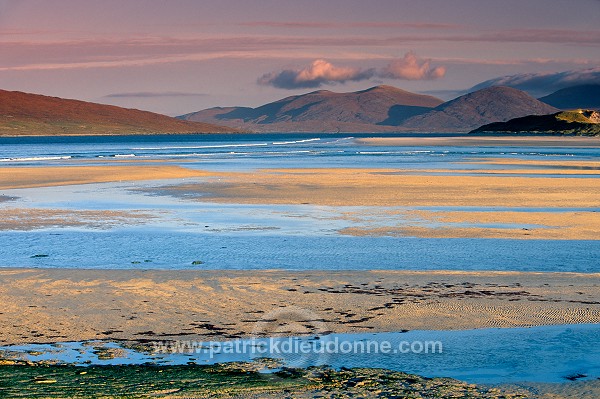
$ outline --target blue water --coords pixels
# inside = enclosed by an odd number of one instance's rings
[[[468,239],[437,239],[377,237],[273,235],[269,232],[242,231],[237,233],[192,233],[125,230],[97,232],[96,231],[64,231],[0,232],[0,267],[92,268],[223,269],[282,269],[361,270],[376,269],[399,270],[502,270],[591,273],[599,271],[600,257],[600,246],[597,241]],[[205,263],[198,266],[191,265],[196,259]],[[32,257],[36,255],[47,255],[47,257]]]
[[[184,162],[187,167],[194,166],[211,170],[243,170],[268,167],[360,167],[385,168],[389,167],[479,169],[481,165],[461,165],[455,163],[474,158],[499,157],[526,157],[530,159],[558,160],[565,159],[591,160],[600,158],[600,148],[494,146],[478,147],[430,147],[424,146],[395,147],[359,145],[352,138],[369,137],[373,134],[330,134],[324,135],[303,133],[297,134],[180,135],[164,136],[54,137],[0,138],[0,165],[31,165],[58,164],[76,160],[79,164],[115,158],[124,161],[134,158],[138,160],[160,159],[175,163]],[[402,137],[407,135],[388,134],[387,137]],[[445,137],[453,135],[428,135],[427,137]]]
[[[336,368],[347,367],[360,367],[383,368],[432,377],[450,377],[473,383],[564,382],[570,377],[579,375],[581,380],[592,380],[600,377],[600,324],[583,325],[565,325],[524,328],[486,329],[458,331],[418,331],[381,333],[335,334],[321,336],[318,340],[313,337],[298,337],[198,343],[190,351],[190,346],[180,346],[181,353],[172,353],[173,346],[164,347],[166,351],[138,352],[125,348],[123,355],[112,359],[98,359],[93,348],[121,348],[117,343],[99,341],[52,344],[36,344],[0,347],[1,354],[35,361],[49,361],[82,365],[95,364],[142,364],[148,362],[164,365],[186,364],[191,361],[201,365],[237,361],[249,361],[262,357],[279,358],[284,366],[307,367],[311,365],[329,365]],[[301,344],[310,349],[299,350]]]

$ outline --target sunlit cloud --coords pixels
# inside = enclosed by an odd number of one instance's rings
[[[440,78],[444,76],[447,68],[440,66],[431,68],[431,59],[423,60],[418,58],[414,52],[408,52],[403,58],[391,61],[386,67],[382,69],[378,75],[383,78],[407,80],[432,80]]]
[[[267,73],[258,78],[257,83],[264,86],[271,86],[284,89],[311,88],[316,88],[326,84],[332,84],[366,80],[374,77],[381,78],[403,80],[431,80],[443,77],[445,73],[445,68],[441,66],[431,68],[431,61],[418,58],[414,52],[408,52],[403,58],[392,60],[388,65],[381,69],[367,68],[338,67],[322,59],[315,60],[307,67],[300,69],[284,69],[280,71]]]

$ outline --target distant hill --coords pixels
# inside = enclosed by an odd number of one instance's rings
[[[508,87],[494,86],[464,95],[440,105],[434,109],[424,114],[412,117],[404,121],[401,126],[405,129],[417,131],[442,132],[463,132],[472,130],[482,125],[494,122],[501,122],[528,115],[540,115],[554,113],[557,109],[534,98],[522,91]]]
[[[541,98],[539,100],[560,109],[566,110],[579,109],[595,109],[600,110],[600,85],[580,85],[559,90],[551,94]]]
[[[329,131],[364,132],[397,131],[397,126],[410,117],[424,113],[441,104],[442,100],[429,96],[412,93],[390,86],[377,86],[363,91],[344,93],[339,93],[323,90],[285,98],[256,108],[241,107],[213,108],[180,116],[184,120],[221,124],[237,128],[273,132],[306,131]]]
[[[87,102],[13,91],[0,90],[0,135],[76,135],[87,134],[96,135],[119,134],[197,133],[234,132],[231,128],[209,124],[188,122],[167,116],[149,112]]]
[[[590,135],[600,135],[600,112],[589,110],[579,110],[577,111],[568,111],[560,112],[549,115],[532,115],[513,119],[506,122],[498,122],[485,125],[474,130],[470,133],[481,133],[485,132],[500,133],[530,133],[553,134]]]

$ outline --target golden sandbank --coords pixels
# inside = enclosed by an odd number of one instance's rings
[[[600,304],[597,293],[600,288],[600,274],[424,271],[326,271],[130,270],[30,269],[0,269],[0,300],[3,306],[0,322],[0,343],[5,344],[103,339],[149,340],[196,339],[211,340],[250,336],[260,321],[278,317],[279,312],[289,307],[300,308],[330,331],[341,332],[396,331],[404,329],[460,329],[600,322]]]

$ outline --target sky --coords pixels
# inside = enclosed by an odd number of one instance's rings
[[[539,96],[569,85],[600,81],[600,0],[411,0],[213,0],[102,0],[0,0],[0,89],[15,90],[142,109],[174,116],[216,106],[256,106],[285,97],[322,89],[343,92],[361,90],[381,84],[450,99],[477,85],[504,84],[520,88]]]

